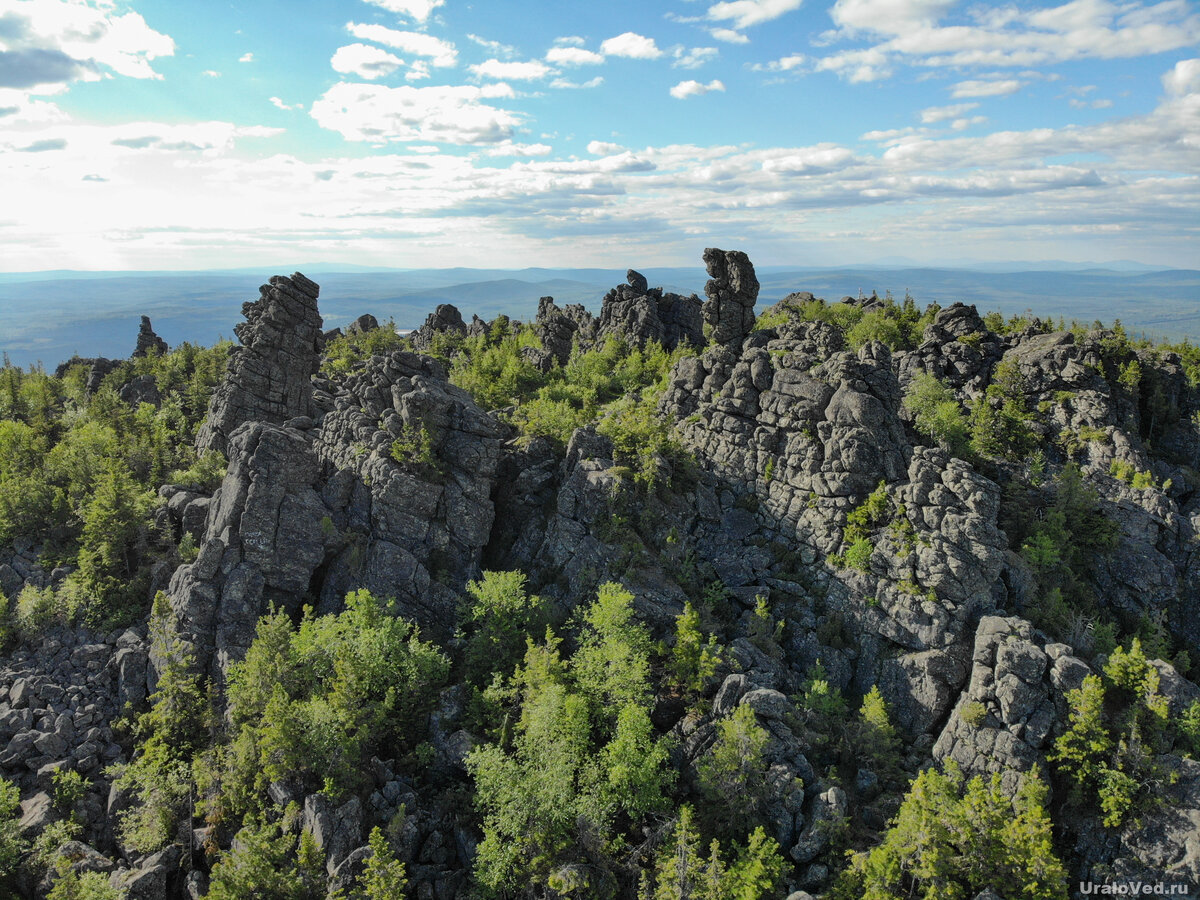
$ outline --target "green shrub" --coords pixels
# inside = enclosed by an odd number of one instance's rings
[[[466,678],[479,686],[488,683],[494,674],[509,675],[522,660],[527,641],[543,633],[549,618],[548,606],[538,597],[529,595],[525,588],[526,576],[519,571],[503,572],[484,571],[482,580],[469,582],[467,588],[470,599],[464,602],[463,628],[467,639],[464,653]]]
[[[25,848],[25,841],[22,836],[19,823],[21,817],[20,792],[16,785],[0,776],[0,887],[15,873],[16,867]]]
[[[962,457],[967,453],[969,446],[969,431],[967,419],[952,391],[931,374],[921,373],[914,377],[905,394],[904,405],[914,415],[914,426],[918,432],[955,456]]]
[[[933,768],[919,773],[879,847],[853,855],[830,895],[834,900],[888,900],[895,897],[920,897],[929,900],[954,897],[972,897],[995,885],[1004,885],[1007,895],[1045,900],[1067,900],[1067,872],[1055,853],[1051,820],[1045,809],[1047,789],[1034,773],[1026,776],[1015,798],[1001,790],[1001,775],[967,781],[952,760],[943,775]]]
[[[685,603],[683,611],[676,619],[676,633],[674,646],[672,650],[671,669],[676,683],[681,689],[695,693],[701,691],[708,679],[712,677],[721,661],[720,652],[715,635],[710,634],[706,640],[701,629],[700,615],[690,601]]]
[[[870,562],[874,549],[871,541],[867,538],[859,538],[844,553],[845,566],[864,572],[868,572],[870,568]]]
[[[389,453],[392,459],[402,465],[413,469],[427,477],[437,477],[444,474],[445,466],[436,455],[433,435],[425,425],[418,426],[407,425],[403,427],[401,435],[391,442]]]
[[[987,710],[983,703],[973,700],[964,704],[960,711],[960,716],[961,720],[971,727],[976,728],[982,725],[987,716]]]
[[[736,859],[728,860],[723,856],[720,841],[711,841],[707,858],[702,853],[692,807],[684,805],[680,810],[669,838],[661,850],[652,873],[644,873],[639,896],[655,900],[759,900],[775,896],[774,890],[787,868],[778,843],[767,836],[760,825],[749,835],[746,845],[736,849]]]
[[[766,795],[765,766],[763,757],[769,737],[768,732],[759,725],[754,710],[747,705],[738,705],[731,715],[717,722],[717,739],[707,754],[698,761],[696,767],[701,789],[710,803],[720,810],[719,818],[727,823],[727,830],[742,833],[759,818]]]

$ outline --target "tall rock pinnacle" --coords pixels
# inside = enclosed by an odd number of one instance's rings
[[[213,393],[206,420],[196,439],[198,451],[216,449],[227,453],[229,437],[238,426],[249,421],[282,424],[293,418],[310,415],[312,398],[311,376],[319,369],[322,337],[322,321],[317,308],[319,285],[297,272],[290,277],[274,276],[260,288],[261,296],[257,301],[244,303],[242,312],[247,321],[236,326],[235,333],[243,345],[234,349],[225,379]]]

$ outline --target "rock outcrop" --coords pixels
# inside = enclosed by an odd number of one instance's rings
[[[755,319],[753,310],[759,291],[759,284],[748,256],[743,251],[725,251],[715,248],[706,248],[703,257],[710,279],[704,288],[708,301],[703,306],[703,320],[711,327],[711,339],[717,344],[738,347],[753,327]]]
[[[169,350],[167,343],[154,332],[149,316],[142,316],[138,334],[136,347],[133,353],[134,358],[143,357],[150,355],[165,355]]]
[[[599,335],[618,335],[640,347],[652,340],[671,350],[683,343],[698,348],[704,344],[701,303],[695,295],[688,297],[648,287],[645,277],[632,269],[627,272],[627,283],[610,290],[603,299],[598,325]]]
[[[309,433],[310,419],[281,426],[260,422],[246,422],[231,434],[228,445],[229,467],[225,479],[209,503],[204,539],[194,563],[180,566],[171,579],[168,592],[179,636],[190,648],[200,669],[221,681],[230,664],[241,659],[253,639],[255,624],[272,606],[295,613],[308,594],[314,572],[323,561],[331,535],[323,524],[329,513],[315,488],[320,470]]]
[[[343,382],[337,395],[324,398],[314,445],[325,472],[321,493],[332,517],[329,528],[344,545],[326,568],[320,603],[323,609],[335,608],[346,591],[361,585],[398,600],[402,614],[416,619],[426,630],[440,634],[453,627],[458,588],[475,575],[494,520],[492,497],[506,429],[478,408],[468,394],[448,383],[442,364],[426,357],[401,351],[372,359]]]
[[[450,304],[440,304],[433,313],[429,314],[424,324],[412,334],[410,338],[413,348],[419,351],[427,351],[432,347],[435,335],[444,334],[463,336],[467,335],[467,328],[459,311],[456,307]]]
[[[294,418],[310,415],[312,399],[311,377],[318,371],[323,338],[322,321],[317,308],[318,285],[297,272],[290,277],[276,276],[260,288],[260,299],[242,306],[247,321],[236,326],[235,332],[242,346],[232,349],[226,378],[214,391],[205,423],[197,435],[197,448],[202,451],[214,449],[227,453],[233,433],[246,422],[258,422],[280,425]]]

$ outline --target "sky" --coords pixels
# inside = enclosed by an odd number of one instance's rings
[[[936,265],[993,260],[1133,261],[1200,269],[1200,4],[1196,0],[975,3],[950,0],[530,0],[240,0],[0,0],[0,271],[226,268],[316,262],[407,268],[697,265],[704,246],[745,249],[757,264],[825,265],[903,261]]]

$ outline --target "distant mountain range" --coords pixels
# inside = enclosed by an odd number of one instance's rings
[[[15,364],[28,365],[39,360],[51,367],[71,355],[125,357],[133,350],[140,315],[150,315],[156,331],[172,345],[186,340],[207,345],[222,335],[231,336],[243,302],[257,297],[257,285],[272,273],[249,269],[196,272],[53,272],[0,274],[0,347]],[[1200,270],[1153,269],[1128,262],[1087,269],[1063,269],[1052,263],[1040,270],[1002,270],[1007,264],[976,264],[994,268],[926,268],[902,266],[861,266],[833,268],[759,266],[760,310],[794,290],[807,290],[834,302],[844,295],[890,291],[899,300],[908,290],[919,304],[962,301],[1009,315],[1025,311],[1085,321],[1121,319],[1128,329],[1157,337],[1200,340]],[[417,328],[438,303],[454,303],[468,319],[473,312],[486,319],[502,312],[520,320],[533,316],[540,296],[553,296],[560,303],[581,303],[596,312],[607,289],[624,281],[625,270],[528,268],[517,270],[456,268],[450,269],[382,270],[314,265],[296,267],[321,283],[321,311],[328,326],[343,325],[367,311],[402,328]],[[643,268],[650,283],[681,293],[702,293],[706,275],[701,267]]]

